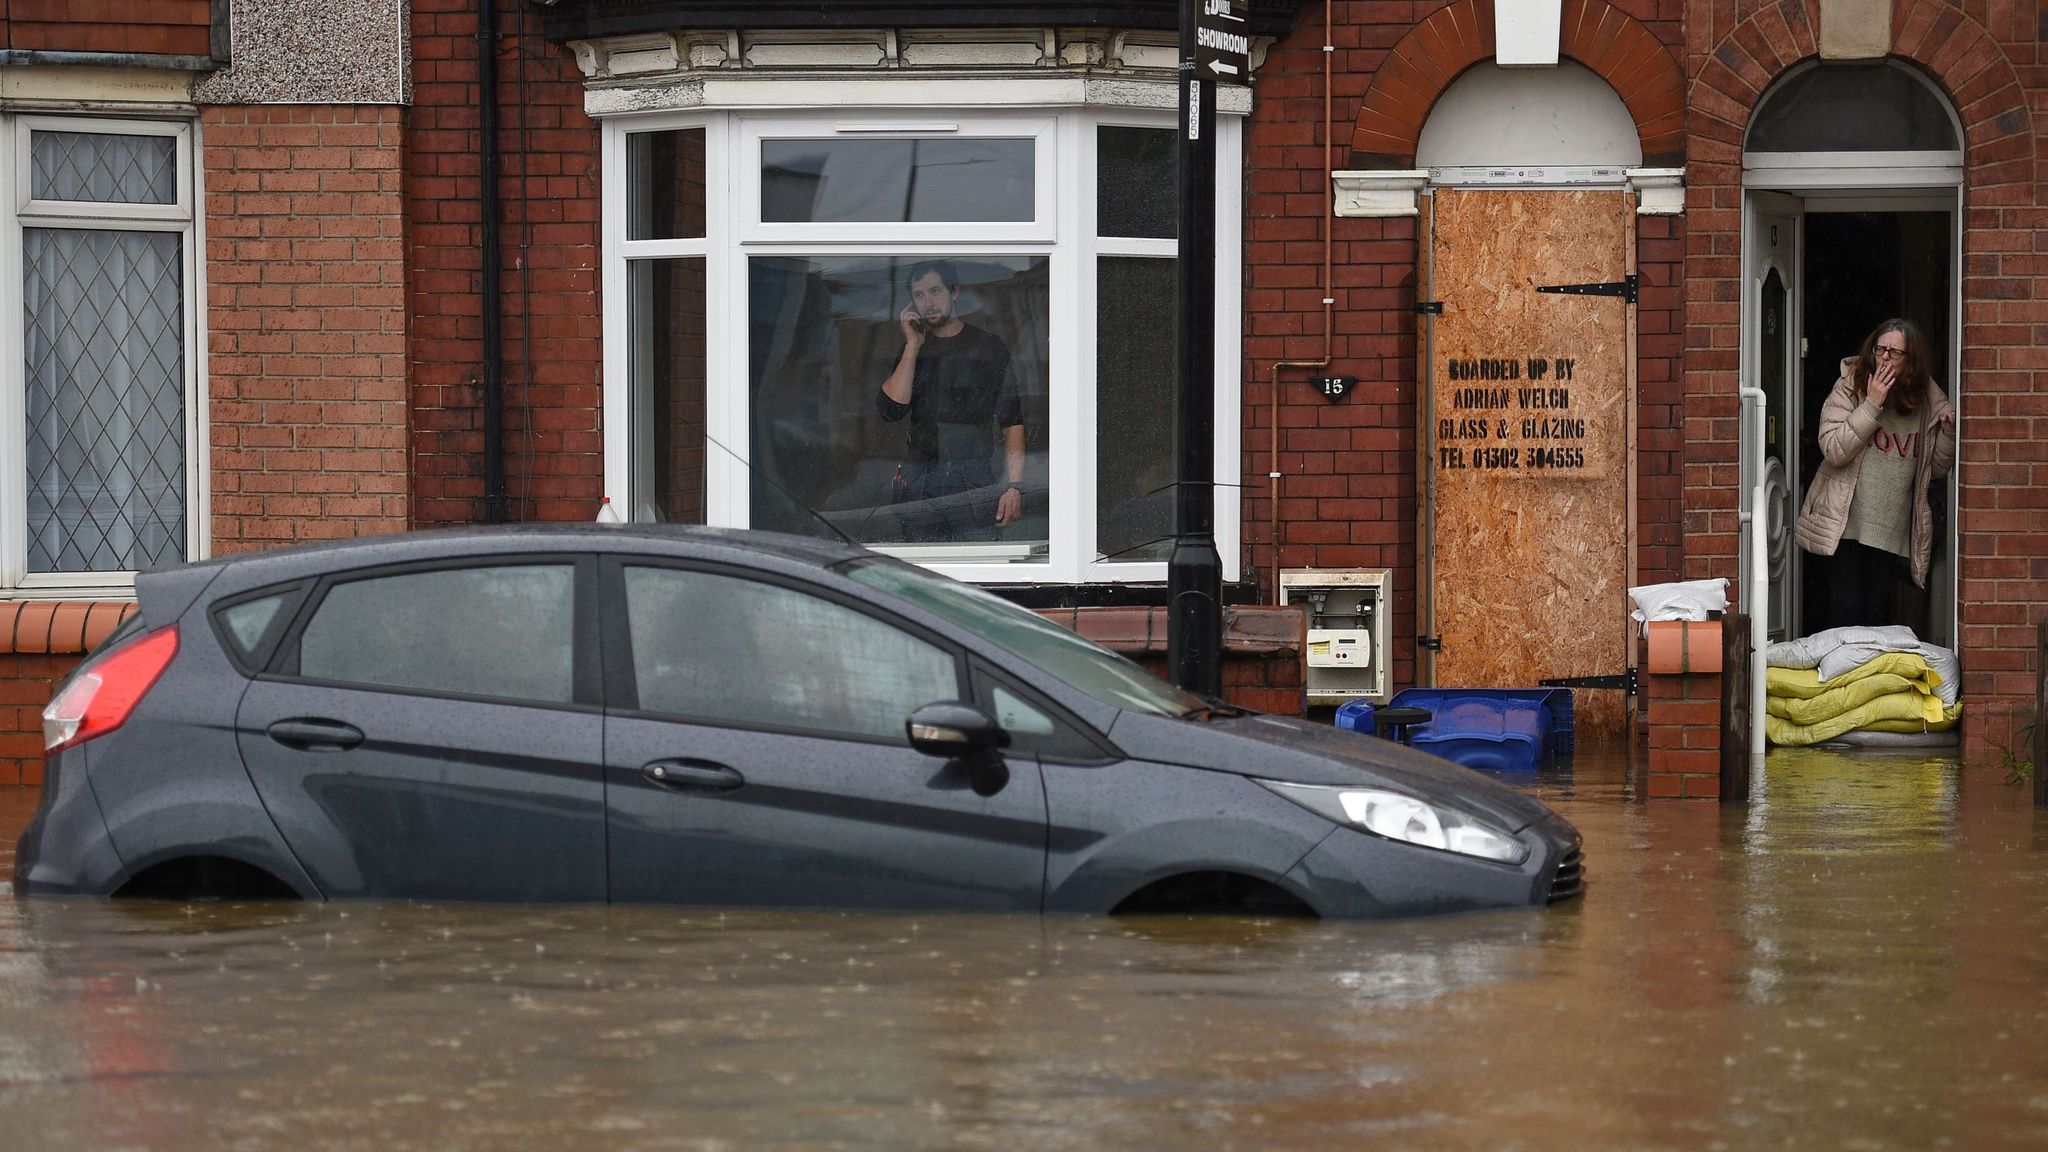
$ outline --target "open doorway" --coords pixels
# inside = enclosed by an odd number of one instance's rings
[[[1806,635],[1825,626],[1830,613],[1823,568],[1793,544],[1798,510],[1820,464],[1818,418],[1842,365],[1879,323],[1894,316],[1913,320],[1931,342],[1929,370],[1953,401],[1957,399],[1961,196],[1964,151],[1961,124],[1944,93],[1923,72],[1899,60],[1850,64],[1810,62],[1787,70],[1757,103],[1744,144],[1742,378],[1745,396],[1759,407],[1744,409],[1741,457],[1744,573],[1758,548],[1768,579],[1742,591],[1743,608],[1761,615],[1772,641]],[[1890,614],[1936,644],[1954,648],[1956,571],[1952,482],[1935,482],[1928,494],[1934,518],[1931,564],[1924,590],[1906,578]],[[1768,512],[1763,524],[1747,523],[1754,501]]]
[[[1796,413],[1796,497],[1804,494],[1820,464],[1818,433],[1821,410],[1842,366],[1879,322],[1896,316],[1916,322],[1928,337],[1937,383],[1953,397],[1957,388],[1949,367],[1957,363],[1951,322],[1956,289],[1952,259],[1955,246],[1954,215],[1945,211],[1825,211],[1825,200],[1808,201],[1802,234],[1801,268],[1805,279],[1799,329],[1805,337],[1792,412]],[[1936,479],[1928,494],[1934,515],[1934,552],[1926,589],[1902,580],[1891,617],[1936,643],[1952,647],[1954,542],[1949,529],[1949,480]],[[1804,632],[1828,618],[1828,592],[1819,564],[1800,564],[1794,621]]]

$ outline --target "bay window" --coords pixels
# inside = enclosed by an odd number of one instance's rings
[[[854,540],[969,580],[1056,582],[1163,580],[1172,527],[1176,343],[1174,138],[1171,117],[1142,110],[1092,108],[1019,112],[819,113],[713,112],[613,118],[605,125],[606,477],[613,503],[637,520],[737,526]],[[1238,515],[1238,124],[1221,130],[1217,316],[1201,335],[1215,341],[1218,546],[1234,576]]]

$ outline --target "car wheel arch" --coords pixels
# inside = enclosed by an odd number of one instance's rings
[[[322,901],[325,895],[296,879],[298,870],[241,850],[233,844],[205,843],[162,849],[126,867],[124,876],[108,895],[116,897],[209,898],[222,895]],[[192,887],[194,895],[180,897],[175,891],[181,887]]]
[[[1111,915],[1184,914],[1286,915],[1322,918],[1322,913],[1302,890],[1286,876],[1238,866],[1185,866],[1167,870],[1134,886],[1107,909]]]

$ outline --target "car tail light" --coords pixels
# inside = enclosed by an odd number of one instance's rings
[[[52,753],[118,729],[176,655],[179,640],[175,624],[133,639],[79,673],[42,712],[46,753]]]

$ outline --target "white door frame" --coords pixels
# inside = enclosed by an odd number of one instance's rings
[[[1782,411],[1764,411],[1765,424],[1774,416],[1791,424],[1799,409],[1801,388],[1798,369],[1803,349],[1804,278],[1801,261],[1806,204],[1801,198],[1753,188],[1744,196],[1741,372],[1744,383],[1762,388],[1764,343],[1756,327],[1762,308],[1762,288],[1771,271],[1778,271],[1786,292],[1786,349],[1792,365],[1787,375]],[[1782,576],[1775,575],[1765,606],[1770,612],[1761,630],[1768,636],[1781,630],[1785,639],[1794,638],[1797,597],[1791,591],[1799,582],[1797,549],[1787,539],[1783,546],[1789,550]],[[1765,430],[1744,411],[1740,426],[1741,517],[1746,524],[1751,513],[1753,489],[1769,480],[1763,470]],[[1740,552],[1742,573],[1751,573],[1753,536],[1761,536],[1769,550],[1776,551],[1768,523],[1761,533],[1743,532]],[[1783,482],[1789,488],[1800,473],[1797,438],[1790,427],[1782,463],[1787,474]],[[1781,223],[1789,225],[1792,233],[1766,245],[1755,233],[1758,229]],[[1741,592],[1742,611],[1754,613],[1760,610],[1750,580],[1743,580]],[[1792,533],[1792,515],[1787,513],[1779,527],[1786,538]],[[1779,507],[1767,491],[1767,516]]]
[[[1911,153],[1744,154],[1742,276],[1740,331],[1740,384],[1756,384],[1755,367],[1761,346],[1753,295],[1764,269],[1753,268],[1749,232],[1763,200],[1777,201],[1757,193],[1788,193],[1801,199],[1803,214],[1830,212],[1945,212],[1951,220],[1950,283],[1950,345],[1944,380],[1960,415],[1963,263],[1961,242],[1964,201],[1962,155],[1954,152]],[[1930,586],[1930,617],[1946,622],[1946,637],[1953,646],[1959,634],[1956,587],[1959,483],[1948,485],[1947,549],[1949,577]],[[1739,448],[1742,475],[1741,508],[1750,508],[1751,490],[1761,466],[1746,421]],[[1750,590],[1745,585],[1742,595],[1744,610],[1753,610]],[[1796,307],[1803,307],[1803,285],[1793,285]],[[1793,381],[1795,402],[1807,381]],[[1802,336],[1795,318],[1794,337]],[[1957,435],[1963,434],[1959,414]]]

